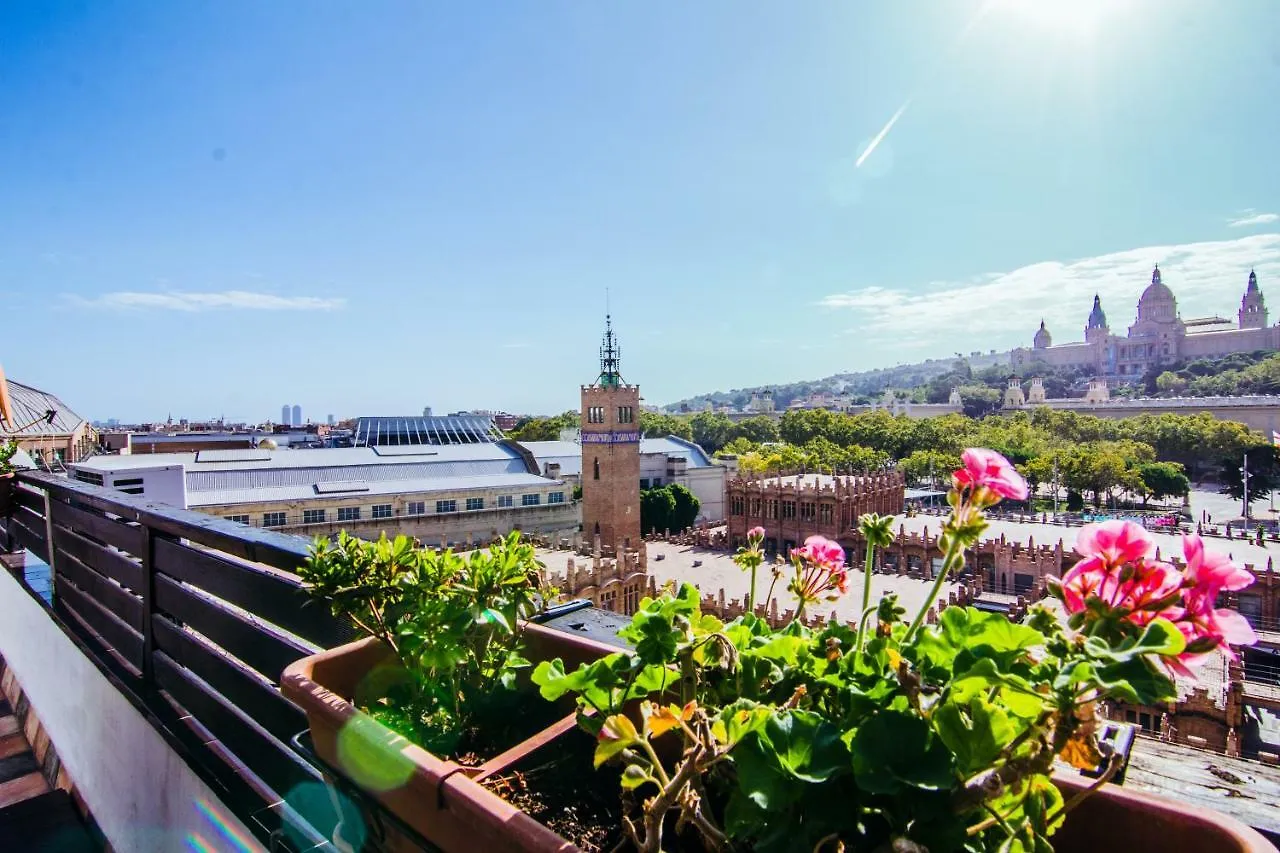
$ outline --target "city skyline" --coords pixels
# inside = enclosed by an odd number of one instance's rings
[[[774,384],[967,352],[1024,346],[1042,318],[1062,341],[1084,326],[1080,306],[1098,292],[1109,311],[1126,315],[1157,262],[1186,317],[1232,308],[1252,267],[1264,293],[1280,293],[1280,165],[1268,150],[1280,126],[1269,100],[1280,82],[1275,5],[1259,0],[1208,8],[1189,0],[1086,2],[1068,21],[1010,0],[914,0],[889,6],[779,8],[763,3],[712,3],[678,10],[626,4],[598,9],[555,3],[491,12],[390,2],[371,15],[291,3],[210,6],[29,4],[4,8],[0,153],[9,204],[0,206],[0,288],[14,317],[0,359],[10,377],[56,392],[89,419],[164,420],[170,409],[258,422],[288,397],[310,411],[367,414],[484,408],[547,414],[574,408],[579,385],[590,381],[607,286],[624,354],[623,373],[655,406],[709,390]]]

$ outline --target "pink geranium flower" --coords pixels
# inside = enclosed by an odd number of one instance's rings
[[[761,526],[756,526],[747,531],[747,536],[748,540],[752,540],[757,542],[762,541],[765,535],[765,529]]]
[[[1154,541],[1144,528],[1137,524],[1126,521],[1113,520],[1084,526],[1076,537],[1075,551],[1083,557],[1095,557],[1102,561],[1106,567],[1111,568],[1145,559],[1155,550]]]
[[[807,537],[803,546],[793,551],[793,556],[811,564],[822,567],[829,571],[834,571],[844,564],[845,554],[843,549],[838,543],[818,535]]]
[[[1183,536],[1183,547],[1186,564],[1185,576],[1197,593],[1211,601],[1215,600],[1220,590],[1235,591],[1245,588],[1254,582],[1254,577],[1249,571],[1232,563],[1230,557],[1217,553],[1206,552],[1200,536],[1192,533]]]
[[[1011,463],[1000,454],[992,450],[980,448],[969,448],[962,455],[962,468],[953,473],[954,484],[959,489],[986,489],[998,497],[990,503],[995,503],[1000,498],[1019,500],[1025,500],[1028,494],[1028,489],[1025,481],[1017,472]]]

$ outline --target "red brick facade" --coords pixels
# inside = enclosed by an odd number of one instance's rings
[[[583,494],[583,534],[589,541],[599,533],[602,545],[615,554],[638,547],[641,537],[639,498],[640,463],[639,444],[640,391],[637,385],[596,385],[582,386],[580,419],[582,460],[581,479]]]
[[[892,516],[901,513],[904,505],[904,479],[897,471],[865,476],[835,477],[820,475],[801,475],[785,477],[737,477],[727,484],[728,529],[730,544],[736,548],[743,544],[748,529],[757,526],[766,528],[766,550],[783,552],[802,543],[809,535],[821,535],[838,541],[847,547],[852,544],[858,518],[869,511]]]

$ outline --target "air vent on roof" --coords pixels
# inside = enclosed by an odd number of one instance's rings
[[[201,450],[196,452],[195,463],[253,462],[268,461],[272,460],[272,455],[266,451],[244,450]]]
[[[370,448],[377,456],[396,457],[420,457],[439,456],[439,451],[425,449],[424,445],[383,445]]]
[[[333,482],[326,482],[316,483],[312,486],[317,494],[338,494],[343,493],[366,492],[370,490],[369,484],[365,482],[347,481],[337,481]]]

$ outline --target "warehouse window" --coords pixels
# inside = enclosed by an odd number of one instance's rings
[[[342,507],[337,509],[337,514],[338,521],[352,521],[359,520],[361,515],[361,507]]]
[[[467,511],[475,511],[484,509],[484,499],[479,497],[474,498],[467,498],[465,506]]]
[[[436,503],[436,513],[453,513],[457,511],[457,504],[456,500],[438,500]]]
[[[311,524],[322,523],[325,521],[326,509],[309,509],[303,511],[303,520],[304,524]]]
[[[281,527],[286,525],[286,513],[282,512],[271,512],[263,514],[263,527]]]
[[[530,506],[539,505],[541,501],[541,496],[538,494],[523,494],[522,499],[521,506]]]

